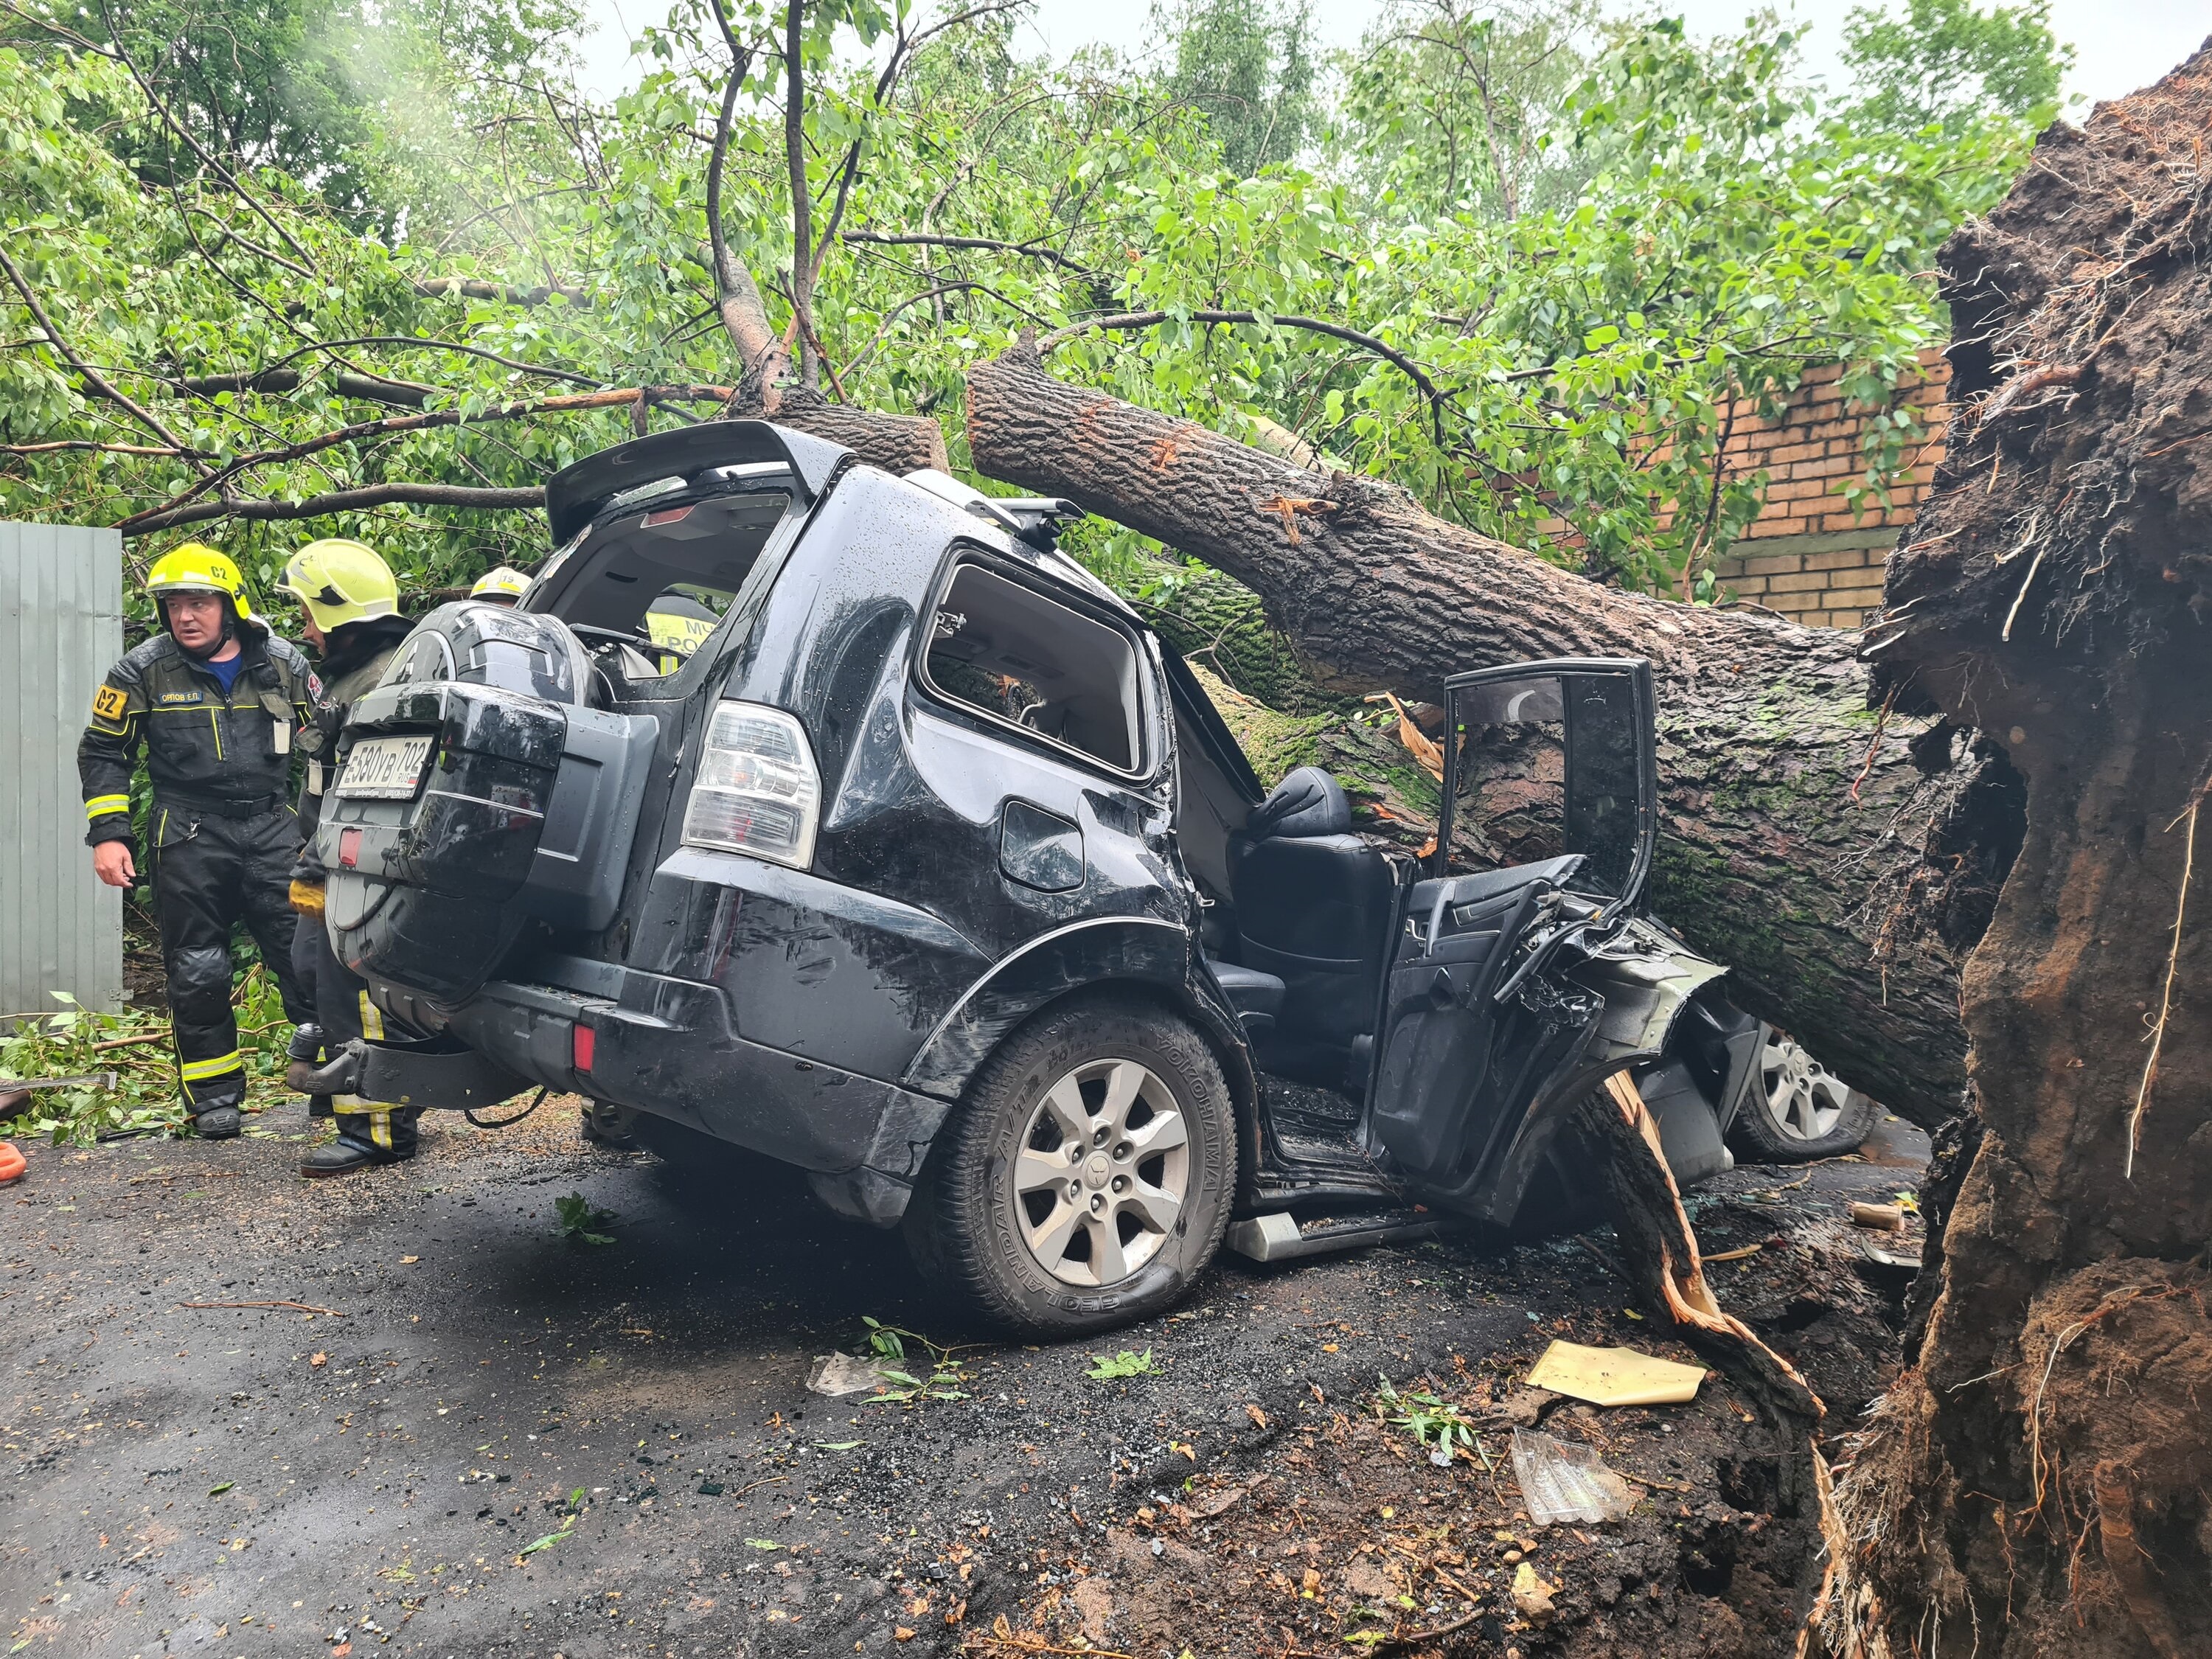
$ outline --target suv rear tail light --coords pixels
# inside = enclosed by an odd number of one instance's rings
[[[811,864],[819,815],[819,776],[805,730],[795,717],[780,709],[745,702],[724,702],[714,709],[684,817],[682,841],[688,846],[732,851],[803,869]]]
[[[572,1027],[572,1062],[574,1070],[587,1073],[592,1069],[595,1055],[595,1030],[580,1023]]]

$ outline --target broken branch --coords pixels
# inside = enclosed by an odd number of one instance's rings
[[[1096,276],[1091,268],[1074,258],[1036,241],[1017,243],[981,237],[906,233],[885,233],[865,228],[842,232],[844,241],[889,246],[917,246],[1004,252],[1016,256],[1040,258],[1059,265],[1088,280]]]
[[[70,347],[47,314],[31,286],[4,249],[0,249],[0,271],[4,271],[41,331],[46,343],[76,372],[84,383],[102,397],[123,408],[178,455],[191,460],[204,471],[207,468],[198,452],[172,433],[159,419],[119,390]]]
[[[1123,313],[1094,319],[1048,333],[1036,341],[1034,348],[1040,356],[1049,353],[1057,345],[1091,330],[1136,330],[1152,327],[1175,319],[1206,324],[1249,325],[1262,322],[1261,314],[1248,311],[1199,310],[1178,317],[1164,311]],[[1269,314],[1263,319],[1270,324],[1315,332],[1355,344],[1389,362],[1412,380],[1432,404],[1441,406],[1449,399],[1422,369],[1407,356],[1374,336],[1322,319],[1291,314]]]
[[[327,493],[297,501],[252,500],[227,497],[146,514],[116,526],[127,538],[139,537],[175,526],[229,518],[258,521],[293,520],[393,504],[438,505],[478,510],[528,510],[543,507],[543,487],[500,489],[413,483],[392,483]]]

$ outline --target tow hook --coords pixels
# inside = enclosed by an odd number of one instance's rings
[[[317,1068],[306,1060],[293,1060],[286,1071],[286,1085],[295,1092],[310,1095],[355,1093],[357,1090],[366,1052],[366,1042],[358,1038],[349,1040],[334,1056]]]

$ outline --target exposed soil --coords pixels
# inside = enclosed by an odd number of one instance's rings
[[[498,1133],[437,1114],[415,1164],[337,1184],[306,1186],[290,1167],[312,1130],[297,1102],[265,1112],[244,1142],[125,1142],[84,1152],[33,1148],[28,1179],[5,1194],[11,1384],[0,1405],[12,1475],[0,1514],[0,1599],[25,1653],[222,1656],[397,1653],[562,1656],[997,1651],[1036,1642],[1142,1656],[1397,1651],[1536,1655],[1781,1654],[1816,1569],[1814,1517],[1790,1498],[1787,1458],[1724,1382],[1709,1379],[1692,1405],[1601,1413],[1516,1390],[1552,1336],[1691,1356],[1626,1312],[1606,1234],[1487,1250],[1463,1240],[1267,1269],[1226,1258],[1178,1314],[1100,1342],[1029,1348],[968,1332],[915,1282],[896,1240],[828,1218],[790,1181],[736,1164],[685,1169],[584,1145],[569,1102]],[[1865,1236],[1838,1224],[1844,1202],[1911,1185],[1919,1144],[1895,1168],[1842,1161],[1801,1171],[1741,1169],[1696,1198],[1711,1250],[1762,1246],[1712,1270],[1723,1294],[1814,1377],[1840,1425],[1881,1381],[1897,1302],[1850,1266]],[[1620,1524],[1531,1528],[1505,1455],[1512,1419],[1540,1415],[1547,1431],[1595,1445],[1648,1497]],[[812,1357],[862,1346],[864,1315],[955,1342],[963,1399],[906,1407],[806,1393]],[[1372,1409],[1379,1375],[1407,1390],[1422,1376],[1480,1421],[1485,1456],[1442,1468]],[[616,1214],[605,1247],[559,1238],[553,1200],[574,1189]],[[1515,1550],[1555,1589],[1553,1617],[1529,1628],[1514,1606]],[[1157,1374],[1092,1382],[1092,1354],[1152,1352]],[[268,1300],[333,1310],[185,1306]]]
[[[2026,800],[2025,836],[1961,984],[1978,1128],[1948,1206],[1938,1288],[1916,1299],[1916,1358],[1838,1482],[1838,1521],[1852,1540],[1825,1620],[1832,1652],[1884,1655],[1964,1644],[1999,1658],[2173,1659],[2212,1650],[2212,1533],[2203,1413],[2212,1379],[2205,1243],[2212,1227],[2212,1030],[2202,999],[2212,970],[2203,805],[2212,779],[2212,368],[2204,322],[2212,307],[2211,49],[2202,50],[2154,87],[2099,107],[2082,127],[2053,126],[2005,202],[1952,237],[1938,261],[1954,325],[1948,447],[1933,495],[1888,568],[1884,615],[1867,636],[1895,707],[1931,709],[2005,751]]]

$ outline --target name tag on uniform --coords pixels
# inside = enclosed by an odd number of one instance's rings
[[[158,698],[158,703],[164,706],[199,704],[204,701],[204,694],[197,690],[163,692]]]

